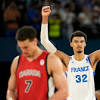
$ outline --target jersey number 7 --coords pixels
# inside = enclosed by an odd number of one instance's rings
[[[25,93],[28,93],[32,85],[32,80],[27,80],[26,79],[25,84],[27,84],[27,86],[25,90]]]

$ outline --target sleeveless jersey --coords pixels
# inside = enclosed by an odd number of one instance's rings
[[[17,82],[16,80],[17,94],[17,98],[18,96],[17,100],[47,100],[48,98],[48,75],[46,69],[46,57],[48,54],[48,52],[44,51],[39,57],[32,61],[31,62],[27,60],[23,54],[20,56],[19,63],[16,74]]]
[[[85,55],[85,58],[81,61],[76,61],[73,55],[72,57],[71,55],[68,67],[67,77],[68,81],[69,95],[70,96],[66,99],[69,100],[96,100],[95,96],[95,92],[94,81],[93,71],[90,60],[88,55]]]

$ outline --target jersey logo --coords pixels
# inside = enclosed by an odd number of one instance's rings
[[[40,65],[43,66],[44,64],[44,59],[41,59],[40,61]]]

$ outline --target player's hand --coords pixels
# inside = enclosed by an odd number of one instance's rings
[[[10,97],[6,100],[15,100],[17,99],[13,99],[12,97]]]
[[[48,17],[50,14],[51,13],[50,6],[44,6],[42,9],[42,17]]]
[[[100,91],[96,91],[96,94],[97,100],[100,100]]]

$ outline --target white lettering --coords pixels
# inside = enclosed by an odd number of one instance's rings
[[[41,77],[40,72],[39,70],[34,70],[30,69],[32,70],[25,70],[20,72],[19,74],[19,78],[21,78],[25,76],[36,76],[40,78]]]

